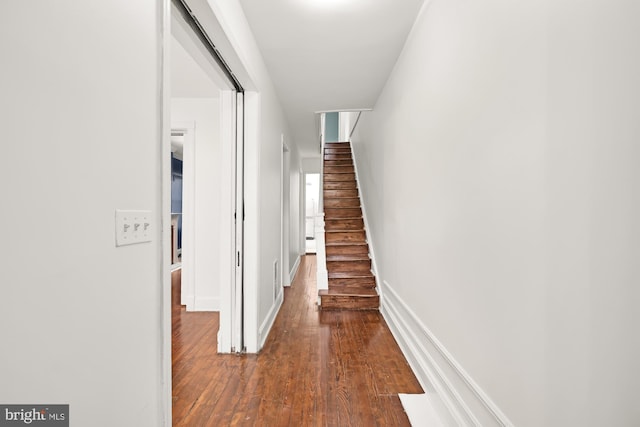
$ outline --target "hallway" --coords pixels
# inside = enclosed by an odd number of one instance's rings
[[[172,276],[173,322],[172,358],[173,370],[173,426],[263,425],[268,426],[348,426],[357,425],[400,426],[409,424],[397,393],[422,393],[422,389],[410,369],[381,315],[376,311],[359,312],[319,311],[316,302],[315,276],[316,272],[315,256],[303,256],[296,278],[290,288],[285,288],[284,303],[263,349],[259,355],[217,355],[216,337],[218,326],[218,313],[186,312],[179,304],[179,271]]]

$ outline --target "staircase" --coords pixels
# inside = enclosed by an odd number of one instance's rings
[[[349,143],[325,143],[324,154],[323,194],[324,204],[326,261],[328,276],[328,290],[321,290],[319,293],[322,310],[377,310],[379,306],[379,297],[375,289],[376,285],[375,278],[371,270],[371,262],[361,208],[351,150]]]

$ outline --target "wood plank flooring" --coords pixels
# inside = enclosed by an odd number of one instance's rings
[[[315,255],[303,256],[298,273],[291,287],[285,289],[285,301],[264,347],[259,355],[221,355],[216,353],[219,322],[218,313],[188,313],[179,304],[179,271],[173,273],[173,426],[410,426],[409,422],[398,397],[397,393],[423,393],[420,386],[405,360],[380,313],[376,311],[320,311],[316,305],[317,293],[315,282]]]

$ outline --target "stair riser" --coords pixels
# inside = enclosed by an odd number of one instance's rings
[[[342,173],[340,174],[324,174],[324,181],[327,182],[333,182],[338,181],[342,182],[347,181],[355,181],[355,174],[353,173]]]
[[[329,219],[352,218],[358,218],[362,217],[362,213],[360,208],[325,208],[325,219]]]
[[[351,155],[349,154],[325,154],[324,156],[324,160],[347,160],[351,161]]]
[[[338,230],[360,230],[364,229],[364,223],[362,219],[358,220],[359,219],[353,219],[351,220],[325,220],[325,230],[331,231]]]
[[[370,262],[370,257],[367,255],[327,255],[326,257],[326,261],[336,262],[340,261],[341,262],[352,262],[359,261]]]
[[[325,248],[327,256],[332,255],[368,255],[368,245],[350,245],[332,246],[330,245]]]
[[[352,166],[353,164],[352,160],[350,159],[344,159],[340,160],[325,160],[324,163],[324,167],[331,167],[348,166]]]
[[[379,296],[358,296],[326,295],[321,295],[321,308],[324,310],[377,310],[379,306]]]
[[[324,199],[324,206],[327,208],[343,208],[360,207],[360,198],[334,198],[332,199]]]
[[[354,173],[354,167],[351,165],[345,165],[343,166],[325,166],[324,168],[324,172],[325,174],[330,173]]]
[[[369,273],[371,270],[371,264],[370,260],[368,261],[327,261],[326,263],[328,272],[340,272],[351,273],[362,272]]]
[[[372,289],[376,287],[375,279],[373,277],[369,278],[329,278],[329,287],[333,289],[340,290]]]
[[[324,200],[335,198],[358,198],[358,189],[342,189],[340,190],[324,190]]]
[[[351,149],[348,147],[340,147],[336,148],[332,147],[330,148],[325,148],[324,153],[325,155],[332,154],[346,154],[351,155]]]
[[[339,243],[360,242],[364,242],[366,238],[364,231],[352,231],[348,232],[325,232],[325,241],[328,243]]]
[[[357,189],[357,185],[355,181],[356,180],[352,181],[347,181],[339,182],[341,181],[329,182],[324,182],[323,187],[324,191],[328,190],[351,189]]]

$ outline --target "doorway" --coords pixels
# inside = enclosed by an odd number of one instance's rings
[[[166,249],[171,255],[172,270],[180,269],[180,301],[186,311],[219,312],[218,351],[228,353],[242,350],[242,288],[243,220],[236,215],[238,203],[243,202],[243,156],[242,87],[230,77],[211,41],[184,0],[171,0],[170,17],[170,33],[165,38],[164,48],[169,59],[166,65],[171,98],[166,102],[172,137],[171,163],[177,164],[179,156],[182,170],[180,176],[165,169],[165,176],[171,173],[172,205],[165,213],[166,222],[173,225],[174,232]],[[173,194],[181,194],[181,207],[173,199]],[[178,180],[183,185],[178,190]]]
[[[316,173],[305,173],[305,252],[309,254],[316,254],[316,248],[315,231],[318,224],[319,216],[320,174]]]
[[[183,155],[184,135],[176,133],[172,130],[171,139],[171,272],[181,268],[182,244],[182,209],[183,187]]]

